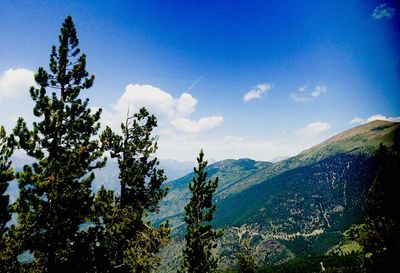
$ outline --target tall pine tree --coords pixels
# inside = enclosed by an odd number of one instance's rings
[[[5,193],[8,187],[9,183],[13,178],[14,174],[11,164],[10,157],[13,151],[12,145],[9,145],[9,143],[4,127],[0,125],[0,272],[6,272],[10,271],[13,267],[12,262],[14,256],[12,252],[7,243],[10,241],[7,233],[8,229],[6,225],[11,219],[11,209],[9,203],[9,196]]]
[[[154,155],[157,149],[157,138],[152,137],[153,130],[157,125],[157,121],[154,115],[150,115],[145,108],[141,108],[138,113],[127,117],[125,124],[121,124],[123,136],[115,135],[108,126],[102,135],[102,141],[104,148],[110,151],[111,156],[118,159],[119,169],[120,193],[116,195],[112,192],[102,188],[97,195],[96,202],[96,210],[99,220],[97,224],[98,232],[96,242],[95,263],[98,268],[103,268],[104,272],[149,272],[157,266],[158,262],[157,254],[162,246],[169,242],[169,232],[168,223],[162,225],[158,228],[152,226],[151,222],[144,219],[150,212],[155,212],[158,208],[159,202],[167,193],[168,189],[160,186],[166,179],[163,170],[158,168],[159,161]]]
[[[204,161],[204,154],[202,149],[197,159],[198,167],[194,169],[196,175],[193,180],[189,185],[189,188],[192,193],[191,199],[185,208],[186,213],[185,220],[187,225],[185,238],[186,244],[183,253],[183,261],[180,272],[200,273],[209,272],[215,272],[217,268],[218,258],[213,255],[212,250],[216,248],[216,240],[222,235],[222,231],[214,230],[209,223],[213,218],[213,214],[217,206],[212,203],[213,195],[218,186],[218,177],[213,180],[207,180],[207,173],[205,170],[208,161]]]
[[[28,155],[34,158],[35,162],[31,166],[25,165],[22,172],[17,174],[20,194],[15,206],[19,224],[16,230],[16,235],[20,243],[21,251],[30,251],[34,256],[33,262],[27,265],[30,271],[49,272],[73,272],[74,262],[71,258],[77,256],[75,247],[78,242],[80,226],[86,222],[92,211],[93,196],[91,192],[91,184],[94,178],[92,170],[103,166],[105,162],[98,158],[103,154],[94,138],[99,128],[100,110],[93,113],[88,106],[89,99],[81,100],[80,92],[91,87],[94,80],[94,75],[90,76],[86,69],[86,54],[80,54],[79,42],[72,18],[68,16],[63,23],[59,40],[59,47],[53,46],[50,57],[49,72],[40,67],[34,78],[39,88],[31,87],[30,93],[35,105],[33,111],[39,121],[33,124],[33,129],[29,130],[24,120],[20,118],[14,131],[15,139],[20,148],[24,149]]]
[[[9,196],[5,193],[8,187],[9,182],[13,179],[14,173],[11,167],[11,162],[9,159],[12,154],[13,150],[8,144],[8,139],[4,127],[0,125],[0,237],[1,239],[6,230],[6,226],[7,222],[11,219],[11,214],[9,204]],[[0,249],[2,246],[2,242],[0,242]]]

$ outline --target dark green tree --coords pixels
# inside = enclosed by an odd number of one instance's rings
[[[10,156],[12,155],[14,149],[10,145],[4,127],[0,125],[0,272],[5,272],[9,271],[13,268],[12,263],[13,258],[13,254],[7,243],[9,241],[7,233],[8,229],[6,225],[11,219],[11,210],[9,202],[9,196],[5,193],[8,187],[9,183],[14,177],[14,172],[11,166]]]
[[[398,209],[398,199],[400,195],[400,191],[398,185],[400,174],[400,131],[396,129],[395,133],[394,144],[390,149],[381,144],[377,152],[376,159],[378,166],[377,175],[369,191],[367,199],[367,212],[364,224],[353,226],[350,230],[351,237],[359,243],[364,249],[364,255],[362,261],[365,271],[370,272],[390,272],[397,266],[400,250],[400,215]]]
[[[257,271],[257,265],[255,259],[251,254],[251,251],[250,242],[247,240],[242,243],[242,245],[243,251],[236,254],[237,261],[238,265],[238,273],[256,273]]]
[[[160,200],[166,196],[168,189],[161,185],[166,179],[163,170],[158,168],[160,162],[154,155],[157,149],[157,138],[152,136],[153,129],[157,126],[157,121],[154,115],[150,115],[145,108],[141,108],[138,113],[127,117],[125,124],[121,124],[122,136],[115,134],[107,127],[101,138],[105,149],[110,151],[111,157],[118,159],[120,172],[119,176],[120,188],[119,194],[115,194],[102,188],[97,195],[96,202],[96,212],[98,216],[96,241],[95,264],[105,272],[148,272],[157,267],[158,259],[156,255],[162,246],[169,242],[170,230],[167,223],[157,228],[152,226],[151,221],[145,220],[149,213],[157,212]]]
[[[212,221],[216,206],[212,201],[213,196],[218,186],[218,177],[213,180],[207,180],[207,173],[205,170],[207,163],[204,159],[204,154],[202,149],[197,159],[198,167],[193,169],[196,174],[189,186],[189,188],[192,193],[191,199],[185,208],[186,213],[185,220],[187,224],[185,238],[186,244],[183,253],[183,261],[180,272],[200,273],[209,272],[215,272],[217,268],[218,258],[214,256],[212,252],[217,246],[216,240],[222,236],[223,232],[219,230],[215,230],[209,222]]]
[[[14,131],[14,140],[27,154],[36,160],[31,166],[25,165],[22,172],[17,174],[20,195],[15,205],[19,224],[15,230],[22,251],[30,251],[34,258],[32,263],[28,264],[29,271],[48,272],[73,272],[75,264],[73,257],[78,256],[76,246],[81,239],[79,235],[81,226],[91,216],[93,200],[93,196],[91,192],[91,184],[94,178],[93,169],[102,167],[106,161],[98,158],[103,154],[94,138],[99,128],[100,110],[93,113],[88,106],[89,99],[81,100],[80,93],[93,85],[94,75],[90,76],[86,69],[86,54],[80,54],[79,42],[72,18],[68,16],[63,23],[59,40],[59,46],[52,47],[48,72],[42,66],[34,76],[38,87],[31,87],[30,93],[35,105],[33,111],[39,122],[33,122],[33,129],[29,130],[24,120],[20,118]]]
[[[14,175],[14,171],[11,167],[11,162],[9,159],[13,152],[13,150],[8,144],[8,139],[4,127],[0,125],[0,239],[6,231],[6,226],[7,222],[11,219],[11,213],[9,205],[9,196],[5,193],[8,187],[9,182],[13,179]],[[0,248],[2,243],[0,241]]]

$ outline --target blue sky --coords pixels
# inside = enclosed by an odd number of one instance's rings
[[[71,15],[76,25],[81,49],[88,57],[88,68],[96,77],[95,87],[81,95],[90,98],[92,107],[104,108],[103,122],[117,129],[129,106],[134,109],[144,105],[157,115],[160,125],[157,132],[160,138],[159,157],[181,160],[194,160],[201,146],[209,158],[217,159],[249,157],[260,160],[271,160],[295,154],[339,132],[376,118],[398,120],[400,115],[400,42],[399,7],[389,1],[158,1],[18,1],[2,0],[0,4],[0,122],[10,129],[17,116],[24,115],[29,122],[32,118],[28,87],[33,84],[32,76],[39,66],[47,67],[51,45],[56,44],[60,26],[67,15]]]

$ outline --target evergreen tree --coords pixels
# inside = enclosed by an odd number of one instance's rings
[[[351,237],[359,243],[364,249],[365,254],[362,260],[365,271],[370,272],[390,272],[397,266],[400,250],[400,215],[397,208],[398,199],[400,195],[398,184],[398,179],[400,175],[400,131],[396,129],[394,144],[390,149],[381,144],[376,156],[378,167],[377,175],[369,191],[367,199],[367,210],[365,222],[359,225],[353,226],[350,231]]]
[[[10,240],[8,240],[6,224],[11,220],[11,209],[9,203],[9,196],[5,193],[8,187],[9,182],[13,179],[14,173],[11,167],[11,162],[9,159],[12,154],[13,150],[12,146],[9,145],[5,130],[3,126],[0,126],[0,272],[5,272],[10,271],[10,268],[13,268],[11,262],[13,253],[11,253],[7,243]]]
[[[15,206],[19,223],[15,232],[20,244],[20,252],[29,251],[33,254],[34,258],[33,262],[27,265],[29,271],[50,272],[72,272],[75,265],[72,257],[78,256],[76,246],[80,240],[80,225],[84,224],[89,218],[92,211],[93,196],[91,192],[91,184],[94,178],[92,170],[103,166],[106,162],[98,158],[103,154],[94,138],[99,128],[100,110],[93,113],[88,106],[89,99],[82,100],[79,96],[82,91],[91,87],[94,80],[94,75],[90,76],[86,69],[86,54],[80,54],[79,42],[72,18],[68,16],[62,25],[58,48],[53,45],[50,57],[49,72],[40,67],[35,75],[35,80],[39,88],[31,87],[30,93],[35,105],[33,111],[39,122],[33,122],[33,130],[29,130],[24,120],[20,118],[14,131],[14,137],[20,148],[24,149],[28,155],[34,158],[35,162],[31,166],[25,165],[22,172],[17,174],[20,194]]]
[[[125,124],[121,124],[123,136],[115,135],[108,126],[102,135],[102,141],[104,148],[109,150],[112,157],[117,158],[120,171],[119,177],[120,187],[120,195],[115,195],[112,191],[108,191],[102,188],[97,195],[96,202],[96,212],[98,216],[97,229],[97,244],[95,256],[95,264],[105,272],[149,272],[157,266],[159,260],[156,256],[162,246],[169,241],[170,230],[167,223],[162,225],[158,228],[153,227],[150,221],[145,220],[148,213],[155,212],[158,208],[160,200],[165,197],[168,189],[160,186],[166,179],[163,170],[158,168],[159,160],[153,156],[157,149],[157,138],[150,136],[157,125],[157,121],[154,115],[150,115],[145,108],[141,108],[139,112],[127,118]]]
[[[14,175],[13,169],[11,167],[11,163],[8,158],[12,155],[13,149],[9,147],[7,138],[5,130],[3,126],[0,126],[0,237],[1,239],[6,230],[6,226],[7,222],[11,219],[11,214],[9,204],[9,196],[4,193],[8,187],[8,182],[12,180]],[[0,249],[2,245],[0,241]]]
[[[222,236],[222,231],[214,230],[209,223],[213,218],[213,214],[216,208],[212,201],[213,195],[218,186],[218,177],[213,180],[207,180],[207,173],[205,170],[208,162],[203,160],[204,154],[202,149],[197,159],[198,167],[193,169],[196,175],[188,186],[192,194],[191,198],[185,209],[186,212],[185,221],[187,225],[185,238],[186,244],[183,253],[183,263],[179,272],[201,273],[210,272],[215,272],[217,268],[218,258],[213,255],[212,250],[217,247],[216,240]]]
[[[245,250],[242,252],[237,253],[236,256],[238,264],[238,273],[256,273],[257,271],[257,267],[256,262],[254,258],[251,254],[250,242],[248,241],[244,241],[241,247]]]

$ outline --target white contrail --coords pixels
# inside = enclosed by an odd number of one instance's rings
[[[196,86],[199,81],[204,77],[202,76],[201,76],[193,82],[190,86],[190,87],[185,90],[184,92],[188,92],[189,91]]]

